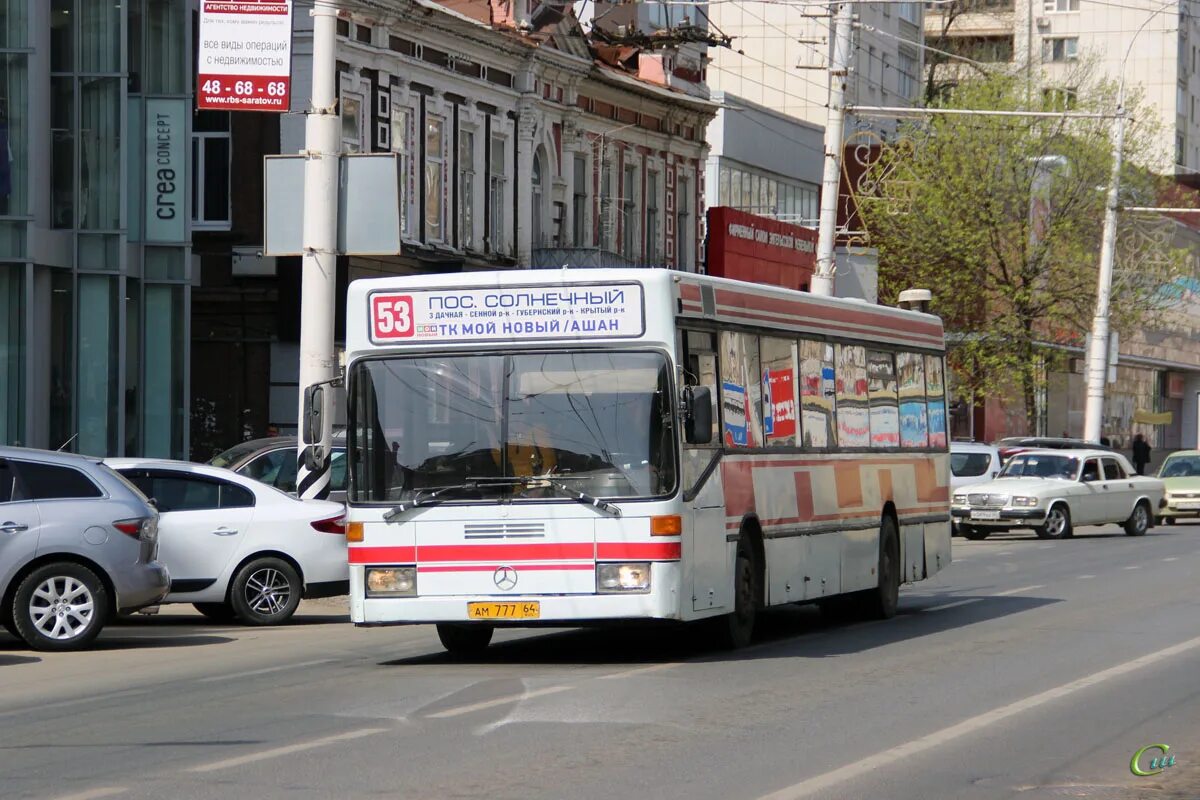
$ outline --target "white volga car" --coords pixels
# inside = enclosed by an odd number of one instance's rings
[[[954,489],[951,511],[961,533],[969,539],[985,539],[990,533],[1018,528],[1032,528],[1040,538],[1056,539],[1070,537],[1075,525],[1121,524],[1129,536],[1142,536],[1153,524],[1164,499],[1164,483],[1156,478],[1138,476],[1123,455],[1106,450],[1073,449],[1024,451],[1011,457],[996,479]]]
[[[276,625],[290,618],[303,598],[347,595],[349,571],[342,504],[324,501],[301,501],[266,484],[222,468],[184,462],[115,457],[105,462],[152,499],[159,511],[159,560],[171,570],[171,588],[163,603],[191,603],[204,615],[220,621],[238,620],[251,625]]]

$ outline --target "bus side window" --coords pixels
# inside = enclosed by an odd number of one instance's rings
[[[801,339],[798,346],[799,362],[801,427],[803,432],[802,445],[808,447],[824,448],[837,446],[835,407],[835,370],[832,345],[817,341]]]
[[[902,447],[913,447],[924,448],[928,446],[928,427],[926,407],[925,365],[923,355],[907,352],[901,352],[896,355],[899,402],[900,443]]]
[[[929,443],[930,448],[944,448],[947,444],[947,410],[945,396],[943,361],[940,356],[926,355],[925,360],[926,390]]]
[[[719,400],[717,374],[718,376],[715,334],[705,331],[683,330],[680,335],[683,350],[682,361],[685,370],[684,385],[697,385],[709,388],[713,409],[713,421],[719,420]],[[715,438],[713,444],[718,444]]]
[[[869,350],[867,356],[868,390],[870,409],[871,445],[875,448],[887,448],[900,446],[899,417],[894,355],[889,352]]]
[[[728,331],[723,331],[719,334],[721,394],[721,427],[723,444],[732,447],[758,447],[762,445],[761,377],[759,369],[758,337],[752,334]]]

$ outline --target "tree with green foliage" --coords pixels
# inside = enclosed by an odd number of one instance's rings
[[[1081,345],[1094,313],[1105,196],[1112,164],[1111,119],[930,114],[901,127],[894,138],[873,147],[869,166],[853,188],[853,200],[869,246],[878,249],[880,301],[892,302],[903,288],[930,288],[934,294],[932,310],[945,320],[951,347],[949,361],[960,389],[973,396],[1021,396],[1030,430],[1035,430],[1036,398],[1049,368],[1062,358],[1063,345]],[[1119,246],[1111,313],[1115,331],[1151,323],[1173,296],[1164,290],[1183,272],[1184,254],[1166,238],[1129,236],[1140,220],[1123,215],[1117,242],[1138,240],[1138,249]],[[1071,95],[1031,92],[1020,71],[968,78],[945,94],[938,107],[983,110],[1061,110],[1054,105],[1068,98],[1072,112],[1111,113],[1116,108],[1114,84],[1094,77],[1084,65],[1068,84],[1077,87]],[[1156,162],[1156,129],[1139,96],[1128,100],[1122,204],[1155,206],[1165,181],[1141,166]],[[1041,105],[1030,109],[1031,95]]]

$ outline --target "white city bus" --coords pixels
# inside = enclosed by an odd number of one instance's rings
[[[899,584],[928,578],[951,562],[942,324],[928,314],[661,269],[480,272],[358,280],[348,291],[347,358],[351,617],[356,625],[436,623],[442,642],[452,652],[479,651],[499,625],[577,625],[634,620],[713,620],[715,634],[731,647],[748,642],[759,608],[813,600],[883,618],[895,613]]]

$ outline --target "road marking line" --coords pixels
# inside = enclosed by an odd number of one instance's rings
[[[615,673],[599,676],[596,680],[611,680],[623,678],[639,674],[643,674],[679,666],[681,664],[674,662],[667,662],[623,671]]]
[[[1140,565],[1129,565],[1122,568],[1125,570],[1133,570],[1140,569]]]
[[[1200,637],[1196,637],[1172,646],[1086,676],[1059,686],[988,711],[932,733],[854,762],[854,774],[861,775],[911,758],[959,739],[1024,712],[1063,698],[1080,691],[1135,672],[1163,660],[1200,648]],[[804,780],[785,788],[763,796],[760,800],[794,800],[828,789],[854,777],[841,768]]]
[[[391,729],[385,728],[365,728],[308,741],[280,747],[188,768],[184,771],[191,773],[203,773],[221,770],[318,748],[324,746],[353,740],[385,732]]]
[[[427,715],[427,718],[436,719],[448,718],[515,702],[565,691],[576,687],[569,685],[552,686],[519,694],[515,694],[437,712]]]
[[[111,797],[128,791],[128,787],[103,787],[101,788],[96,788],[54,798],[54,800],[98,800],[101,798]]]
[[[1056,546],[1053,544],[1042,544],[1038,546],[1038,549],[1052,549]]]
[[[933,606],[922,609],[922,611],[927,612],[935,611],[953,608],[979,602],[984,598],[969,598],[945,604]]]
[[[999,555],[1012,555],[1012,551],[1001,551],[995,554]]]
[[[1009,596],[1028,591],[1032,591],[1038,589],[1045,588],[1045,585],[1031,585],[1028,586],[1016,588],[996,593],[991,596],[998,597]]]
[[[133,690],[125,690],[99,695],[38,705],[30,707],[8,710],[0,713],[1,718],[27,713],[73,706],[85,703],[98,702],[106,700],[122,699],[135,696],[150,694],[154,690],[148,689],[137,689]]]
[[[1178,557],[1167,557],[1162,559],[1162,561],[1166,562],[1170,562],[1179,560]]]
[[[1076,576],[1076,579],[1091,579],[1096,577],[1095,575],[1089,574],[1084,574],[1082,575]]]
[[[335,659],[326,658],[293,664],[289,664],[249,671],[209,677],[197,680],[196,683],[210,683],[242,678],[322,664],[333,662]]]

